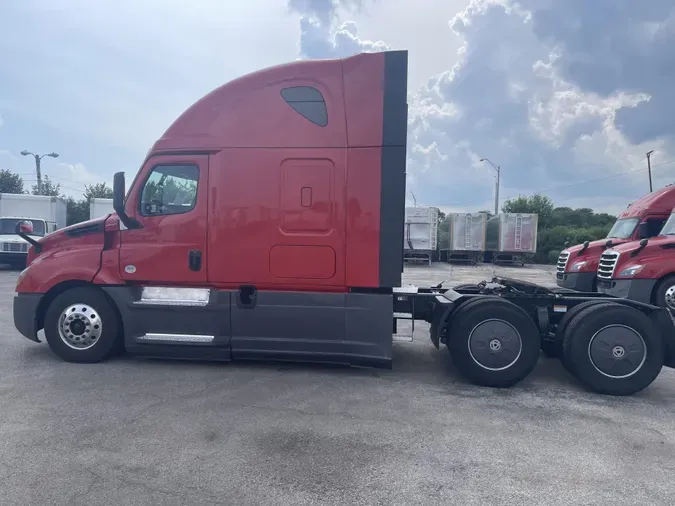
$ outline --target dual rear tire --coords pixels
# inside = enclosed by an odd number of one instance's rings
[[[595,392],[611,395],[631,395],[647,387],[658,375],[664,363],[664,347],[661,334],[650,318],[638,310],[628,306],[606,301],[589,301],[576,306],[567,313],[558,326],[555,350],[566,369],[586,387]],[[540,333],[532,318],[524,310],[512,303],[498,297],[480,297],[467,302],[458,308],[447,327],[446,342],[454,364],[463,376],[478,385],[493,387],[509,387],[521,381],[533,371],[538,361],[541,345]]]

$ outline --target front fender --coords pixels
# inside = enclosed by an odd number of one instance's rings
[[[40,256],[21,273],[17,282],[16,293],[45,293],[55,286],[66,281],[78,281],[91,282],[99,270],[100,265],[101,245],[97,244],[90,244],[71,249],[61,249]]]

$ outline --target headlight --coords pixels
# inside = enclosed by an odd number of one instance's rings
[[[575,263],[570,267],[570,271],[577,271],[579,270],[589,262],[586,261],[583,261]]]
[[[635,265],[624,269],[620,272],[619,277],[632,277],[639,273],[643,269],[644,265]]]

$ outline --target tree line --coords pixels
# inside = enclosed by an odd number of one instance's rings
[[[605,238],[617,218],[607,213],[597,213],[589,208],[556,207],[549,197],[539,194],[528,196],[519,196],[504,202],[501,209],[505,213],[538,213],[538,229],[537,250],[532,259],[534,263],[547,264],[556,263],[558,257],[568,241],[572,244],[578,244],[587,240],[591,241]],[[449,230],[449,218],[441,213],[439,228],[439,243],[444,240],[443,233],[447,237]],[[489,218],[493,216],[491,212],[483,210],[478,212],[487,214]]]
[[[84,189],[82,197],[78,199],[65,196],[61,190],[61,184],[53,181],[46,174],[42,181],[42,195],[61,197],[67,203],[67,225],[81,222],[89,219],[89,212],[91,199],[96,198],[112,198],[113,191],[105,182],[89,185],[84,184]],[[19,175],[7,169],[0,169],[0,193],[25,194],[39,195],[37,184],[32,185],[29,191],[25,189],[23,178]]]

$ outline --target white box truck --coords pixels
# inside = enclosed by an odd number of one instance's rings
[[[90,214],[89,219],[93,219],[103,217],[114,212],[113,207],[113,200],[108,198],[92,198],[90,202]]]
[[[25,266],[29,245],[26,241],[15,233],[17,222],[28,221],[32,223],[32,231],[29,235],[40,237],[66,226],[66,220],[67,206],[65,201],[59,197],[22,194],[16,194],[0,193],[0,264],[21,268]]]

